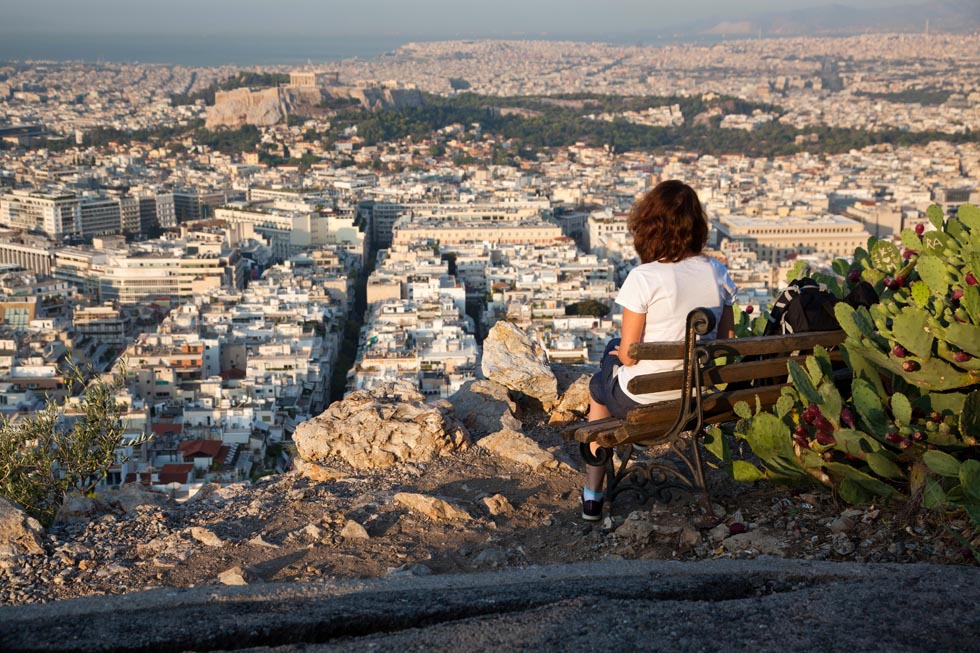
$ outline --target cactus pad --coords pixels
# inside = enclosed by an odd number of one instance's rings
[[[980,327],[969,324],[957,323],[951,323],[945,330],[945,335],[946,339],[949,343],[970,354],[975,357],[980,357]]]
[[[922,237],[923,245],[924,249],[932,251],[942,251],[945,247],[949,239],[944,233],[938,232],[927,232]]]
[[[922,250],[922,241],[918,235],[911,229],[904,229],[901,233],[901,242],[904,247],[917,251]]]
[[[908,398],[904,394],[896,393],[891,398],[891,409],[896,422],[902,425],[907,425],[911,424],[912,416],[912,407]]]
[[[822,402],[822,398],[818,392],[809,375],[799,364],[794,361],[790,360],[787,365],[793,383],[800,393],[802,398],[809,403],[818,404]]]
[[[966,398],[960,418],[960,430],[963,436],[980,440],[980,389],[970,393]]]
[[[933,334],[928,330],[929,324],[929,315],[924,309],[913,307],[907,307],[893,318],[892,332],[897,343],[901,345],[910,352],[926,360],[932,356]]]
[[[883,436],[888,432],[889,423],[879,396],[873,387],[863,379],[855,379],[852,384],[852,399],[858,414],[870,432],[878,436]]]
[[[957,211],[957,216],[962,223],[968,227],[975,233],[980,231],[980,208],[971,204],[962,204]]]
[[[871,251],[871,262],[878,271],[888,274],[892,273],[901,268],[902,264],[902,259],[901,254],[897,247],[891,243],[887,241],[880,240],[875,243]]]
[[[945,295],[948,290],[949,284],[945,261],[938,257],[931,255],[923,255],[918,258],[916,269],[920,277],[928,286],[931,291],[938,295]]]
[[[929,285],[922,281],[916,281],[910,286],[912,299],[916,305],[923,308],[927,306],[931,296]]]

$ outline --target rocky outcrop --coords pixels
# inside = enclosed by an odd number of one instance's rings
[[[410,108],[422,106],[423,100],[421,93],[416,89],[389,88],[382,86],[367,86],[365,87],[354,87],[343,90],[345,91],[330,89],[331,94],[337,96],[345,92],[347,97],[357,100],[366,108],[374,110],[381,109],[397,109]]]
[[[468,381],[453,395],[449,398],[449,402],[453,405],[456,417],[464,424],[474,438],[485,436],[505,428],[517,431],[522,430],[522,424],[516,416],[517,406],[510,398],[506,387],[494,381],[486,380]]]
[[[417,493],[400,492],[394,495],[394,501],[410,510],[411,512],[422,515],[438,522],[468,521],[472,518],[466,511],[442,499]]]
[[[75,494],[68,497],[56,513],[55,523],[66,525],[84,523],[104,514],[133,514],[140,506],[164,506],[171,500],[167,494],[132,483],[128,483],[117,489],[110,490],[96,497],[88,497]]]
[[[424,402],[424,397],[407,383],[388,384],[371,391],[356,391],[331,406],[319,416],[299,425],[293,435],[299,457],[308,462],[320,463],[331,457],[341,458],[355,468],[363,470],[389,467],[404,462],[426,462],[467,447],[469,443],[468,431],[454,418],[452,406],[448,401]]]
[[[512,323],[499,320],[491,329],[485,340],[482,361],[482,372],[487,379],[497,382],[505,387],[538,400],[546,411],[550,411],[558,400],[557,381],[547,362],[547,357],[541,345]]]
[[[44,534],[44,529],[38,521],[28,515],[15,504],[0,497],[0,559],[23,555],[35,555],[45,553],[42,545]]]
[[[326,466],[304,460],[300,458],[294,458],[294,465],[297,471],[305,477],[315,482],[328,482],[343,478],[345,474]]]
[[[256,89],[244,88],[216,92],[214,105],[206,108],[206,126],[209,130],[219,127],[239,128],[244,125],[269,126],[284,122],[291,112],[307,115],[314,111],[323,100],[341,100],[360,103],[363,107],[371,110],[390,109],[395,110],[422,106],[424,100],[420,91],[412,88],[389,88],[383,85],[370,84],[363,86],[336,86],[325,88],[287,86],[275,88]]]
[[[535,441],[521,433],[507,429],[504,429],[477,441],[477,445],[507,460],[528,466],[534,469],[543,468],[556,469],[560,464],[553,454],[541,448]]]
[[[220,127],[238,128],[244,125],[267,126],[275,125],[285,120],[288,111],[279,88],[255,90],[240,88],[224,92],[216,92],[214,105],[207,108],[205,126],[209,129]]]
[[[554,424],[566,424],[587,417],[590,403],[589,383],[591,378],[588,374],[582,374],[565,392],[550,416],[549,423]]]

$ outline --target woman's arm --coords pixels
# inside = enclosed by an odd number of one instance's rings
[[[639,361],[629,357],[628,353],[631,344],[642,341],[646,318],[646,314],[634,312],[628,309],[624,308],[623,313],[621,343],[618,349],[618,357],[622,364],[628,366],[634,365]]]
[[[731,305],[724,305],[721,314],[717,327],[717,338],[722,339],[727,339],[734,338],[734,322],[733,309]]]

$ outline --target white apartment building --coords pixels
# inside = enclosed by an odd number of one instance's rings
[[[46,193],[37,191],[17,189],[0,196],[0,225],[23,230],[39,229],[53,238],[82,235],[81,206],[78,198],[72,193]]]

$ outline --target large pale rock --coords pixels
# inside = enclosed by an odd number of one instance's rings
[[[246,585],[256,580],[257,576],[251,568],[247,567],[236,566],[223,571],[218,576],[218,581],[222,584],[232,586],[239,586]]]
[[[506,497],[500,494],[496,494],[492,496],[482,498],[480,502],[486,509],[490,515],[495,516],[510,514],[514,511],[514,507]]]
[[[0,559],[22,555],[35,555],[45,553],[42,545],[44,534],[44,529],[38,521],[28,515],[15,504],[0,497]]]
[[[363,539],[367,539],[371,538],[364,526],[353,520],[348,520],[339,534],[347,540]]]
[[[775,536],[760,529],[737,534],[726,538],[720,544],[727,550],[734,553],[745,551],[752,551],[763,554],[777,556],[785,555],[784,551],[785,543]]]
[[[296,469],[301,475],[310,480],[317,483],[334,481],[346,477],[343,473],[326,466],[296,458],[293,462]]]
[[[224,541],[212,531],[203,527],[195,526],[190,528],[190,534],[193,539],[209,547],[220,547],[224,545]]]
[[[245,125],[270,126],[285,120],[287,112],[283,97],[278,87],[253,91],[247,88],[240,88],[222,92],[217,92],[215,96],[215,105],[206,108],[206,126],[209,130],[221,126],[235,128]]]
[[[394,495],[395,502],[407,508],[412,512],[423,515],[435,521],[443,522],[450,521],[467,521],[471,519],[470,515],[460,508],[444,500],[438,498],[420,494],[403,492],[399,492]]]
[[[56,513],[54,523],[62,525],[86,524],[99,516],[113,511],[108,503],[99,498],[88,497],[77,494],[73,494],[66,497]]]
[[[566,424],[587,416],[590,402],[589,383],[592,377],[583,373],[565,392],[550,416],[549,423],[556,424]]]
[[[147,505],[156,506],[163,506],[170,501],[169,495],[159,491],[146,488],[136,483],[128,483],[123,485],[117,490],[108,491],[103,498],[107,503],[125,513],[130,514],[135,512],[136,508]]]
[[[329,457],[336,456],[358,469],[383,468],[406,462],[427,462],[469,446],[468,431],[454,418],[451,404],[445,400],[429,403],[408,383],[394,383],[369,391],[356,391],[341,401],[336,402],[320,415],[299,425],[293,435],[299,457],[308,462],[319,463]]]
[[[512,323],[499,320],[491,329],[485,340],[482,361],[482,372],[485,377],[508,388],[539,400],[546,411],[550,411],[558,399],[557,384],[556,377],[548,365],[546,355],[541,345]]]
[[[454,394],[448,400],[453,405],[456,416],[474,437],[481,437],[505,428],[517,431],[522,430],[522,423],[516,417],[517,406],[510,398],[506,387],[494,381],[488,380],[477,380],[467,382]]]
[[[537,469],[543,467],[553,469],[559,467],[560,463],[553,454],[543,449],[533,440],[521,433],[507,429],[504,429],[477,441],[477,445],[505,459]]]

